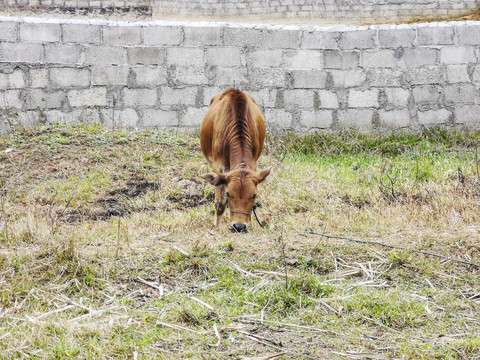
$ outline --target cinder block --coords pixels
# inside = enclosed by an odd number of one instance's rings
[[[480,122],[480,105],[464,105],[463,104],[455,106],[455,122],[458,124],[472,125],[476,128]]]
[[[31,82],[30,87],[33,88],[44,88],[48,86],[49,82],[49,76],[48,71],[50,71],[46,68],[39,68],[37,69],[30,69],[30,80]]]
[[[425,86],[418,86],[414,87],[412,93],[414,101],[417,105],[426,104],[439,104],[443,103],[443,87],[438,85],[427,85]]]
[[[263,34],[261,29],[257,29],[238,27],[224,27],[224,46],[231,46],[242,47],[242,46],[263,48]]]
[[[100,111],[103,120],[103,124],[110,127],[119,126],[130,128],[135,127],[138,125],[139,118],[138,114],[135,110],[130,108],[126,109],[119,109],[109,108],[103,109],[103,107]]]
[[[382,48],[389,48],[396,49],[401,47],[406,48],[412,47],[416,37],[416,30],[412,28],[406,29],[402,29],[394,28],[396,29],[379,30],[378,32],[379,46]]]
[[[5,109],[12,108],[21,109],[23,106],[23,102],[21,98],[21,90],[13,89],[10,89],[6,90],[0,91],[0,109]]]
[[[46,118],[49,123],[57,123],[76,124],[81,123],[85,121],[85,117],[83,109],[74,109],[70,112],[66,112],[59,110],[48,110],[43,112]]]
[[[314,103],[314,95],[313,91],[309,90],[297,89],[292,90],[285,90],[283,100],[285,109],[295,109],[299,108],[312,110]]]
[[[340,36],[340,34],[336,32],[325,31],[321,30],[317,30],[313,31],[304,31],[302,36],[301,43],[301,48],[308,49],[316,49],[320,50],[333,49],[338,49],[338,39]]]
[[[224,87],[208,86],[204,87],[203,88],[203,105],[208,106],[210,105],[211,101],[217,94],[222,93],[225,89]]]
[[[356,51],[346,51],[330,50],[324,52],[324,67],[332,69],[342,69],[357,68],[359,63],[359,57],[360,52]]]
[[[194,107],[189,107],[180,119],[180,125],[185,127],[189,127],[200,128],[200,126],[204,116],[208,109],[207,107],[198,108]]]
[[[323,55],[320,51],[316,50],[286,50],[283,55],[285,68],[290,69],[321,69],[323,66]]]
[[[195,67],[173,66],[168,71],[170,75],[172,83],[177,86],[184,85],[205,85],[209,84],[209,77],[208,79],[204,68]]]
[[[141,26],[105,26],[102,28],[103,34],[103,43],[110,45],[137,45],[141,43]]]
[[[175,26],[151,25],[153,26],[143,26],[143,43],[146,45],[155,45],[159,46],[172,45],[179,45],[183,41],[182,26]]]
[[[318,89],[325,88],[327,79],[327,74],[325,71],[315,70],[292,70],[291,75],[292,79],[294,88],[303,88]]]
[[[438,55],[438,50],[430,48],[413,48],[409,49],[405,49],[400,61],[404,63],[407,66],[418,67],[430,65],[433,65],[437,63]]]
[[[332,111],[326,110],[319,111],[300,111],[300,126],[304,128],[311,129],[329,129],[332,127],[333,121]]]
[[[129,72],[129,66],[92,66],[92,85],[105,85],[110,86],[123,85],[127,85]]]
[[[397,60],[395,56],[395,51],[390,49],[380,49],[382,50],[366,51],[362,51],[361,61],[363,68],[381,68],[383,67],[388,68],[392,68],[397,66]]]
[[[12,71],[14,72],[8,73],[1,73],[0,71],[0,88],[1,90],[10,89],[20,89],[25,87],[25,83],[23,71],[19,69],[16,69]]]
[[[416,68],[412,68],[408,71],[407,75],[410,79],[411,84],[415,85],[442,84],[445,83],[444,73],[440,67],[432,66],[427,67]]]
[[[237,67],[241,66],[245,64],[243,52],[242,48],[234,47],[208,47],[206,53],[206,60],[207,64],[215,66],[228,67]]]
[[[373,123],[372,119],[373,117],[374,111],[369,109],[350,109],[338,111],[338,120],[340,128],[352,128],[356,129],[361,132],[371,132],[373,129]]]
[[[275,107],[276,103],[277,93],[277,89],[272,89],[264,88],[257,91],[253,91],[249,90],[248,93],[255,101],[260,108],[261,109],[267,108],[271,108]]]
[[[137,113],[134,109],[125,109],[120,111],[119,120],[120,125],[122,126],[129,127],[133,127],[137,126],[139,119],[139,117]]]
[[[0,116],[0,131],[2,131],[2,126],[5,130],[18,129],[19,126],[25,128],[30,128],[35,126],[39,124],[40,112],[36,110],[32,111],[23,111],[19,109],[15,109],[15,111],[8,111]]]
[[[361,70],[332,70],[331,72],[333,80],[334,87],[339,88],[347,88],[359,86],[365,83],[366,79],[366,73]]]
[[[74,88],[72,87],[82,88],[90,86],[90,72],[88,69],[76,68],[51,68],[50,71],[50,82],[54,88]]]
[[[60,37],[61,33],[59,24],[35,23],[20,23],[20,40],[28,42],[56,42],[60,41]]]
[[[282,54],[283,56],[283,50],[279,49],[271,49],[267,50],[258,50],[247,52],[246,57],[247,55],[247,61],[250,67],[254,68],[255,67],[280,67],[282,63],[283,59]]]
[[[204,52],[203,47],[173,47],[167,49],[167,65],[203,67],[205,65]]]
[[[262,47],[267,49],[270,48],[279,49],[277,48],[292,49],[298,49],[300,46],[300,36],[301,32],[297,30],[277,29],[263,29],[263,45]]]
[[[137,88],[135,89],[123,88],[122,91],[122,97],[124,106],[129,107],[137,108],[138,107],[150,107],[154,106],[157,102],[158,98],[157,91],[156,89],[141,89]]]
[[[190,105],[194,106],[196,103],[197,91],[197,87],[191,87],[176,89],[168,87],[162,87],[161,92],[160,101],[162,105]]]
[[[402,86],[405,82],[405,76],[403,70],[396,68],[373,68],[368,71],[367,79],[370,86],[379,87],[387,87],[391,86],[396,87]]]
[[[338,44],[341,49],[347,49],[345,50],[354,49],[369,49],[375,47],[375,41],[374,41],[376,34],[376,30],[354,30],[352,31],[346,31],[341,33],[341,37]]]
[[[379,93],[378,89],[374,89],[370,90],[361,91],[357,90],[348,90],[348,106],[351,108],[358,108],[377,107],[379,106],[378,97]]]
[[[134,65],[138,64],[151,65],[164,64],[165,60],[165,49],[157,47],[132,47],[127,49],[128,59],[129,64]]]
[[[448,45],[454,43],[454,30],[453,26],[431,26],[427,27],[419,27],[417,31],[418,35],[417,40],[418,45],[432,45],[436,46],[441,45]]]
[[[78,3],[78,1],[87,1],[85,0],[65,0],[65,2],[63,6],[67,7],[68,8],[72,8],[70,9],[76,8],[76,7]]]
[[[84,107],[103,106],[107,106],[106,95],[106,87],[91,87],[87,89],[77,90],[72,90],[68,91],[68,99],[70,106],[75,107]]]
[[[440,51],[441,58],[441,62],[445,64],[457,64],[476,63],[477,59],[475,53],[475,48],[472,46],[467,46],[453,47],[447,46],[441,48]]]
[[[471,45],[478,46],[480,43],[480,25],[477,23],[470,22],[466,22],[456,27],[456,31],[458,36],[458,41],[460,45]]]
[[[268,87],[285,87],[286,83],[286,70],[278,68],[253,68],[250,74],[250,78],[254,86],[261,87],[267,86]]]
[[[45,45],[45,63],[68,64],[72,65],[75,64],[80,64],[83,62],[82,51],[82,46],[73,44],[52,43]]]
[[[325,109],[335,109],[339,108],[339,103],[337,94],[333,92],[326,90],[319,90],[317,92],[320,102],[320,108]]]
[[[222,45],[223,27],[217,26],[184,26],[184,38],[183,45],[188,46],[199,46],[218,45]]]
[[[102,46],[93,46],[85,48],[85,64],[94,65],[105,65],[122,64],[126,64],[126,59],[125,50],[123,47],[115,46],[110,46],[104,45]]]
[[[62,108],[62,107],[66,100],[65,91],[46,92],[42,89],[28,89],[26,93],[26,105],[28,110],[37,109],[51,109]]]
[[[468,65],[460,65],[447,65],[446,69],[447,71],[447,83],[454,83],[471,82],[468,73]],[[473,81],[480,81],[480,73],[477,69],[477,64],[473,73]]]
[[[140,87],[154,87],[166,84],[167,82],[167,72],[165,67],[161,66],[139,66],[132,68],[132,71],[135,76],[135,84]]]
[[[94,44],[101,44],[101,28],[100,26],[84,24],[61,24],[62,32],[62,38],[64,43]]]
[[[448,124],[451,120],[453,114],[449,111],[445,109],[440,109],[438,110],[428,110],[423,112],[419,111],[418,114],[418,120],[421,125],[439,125]]]
[[[444,96],[445,102],[451,102],[455,104],[474,104],[479,103],[478,89],[472,84],[459,84],[455,85],[451,85],[445,86],[444,91]]]
[[[288,129],[292,127],[292,122],[293,118],[291,113],[281,109],[273,109],[269,108],[264,111],[264,117],[267,124],[267,128],[274,131],[281,129]]]
[[[247,69],[244,67],[240,67],[238,68],[217,68],[215,72],[215,84],[217,85],[229,87],[236,87],[240,85],[246,85],[251,84],[247,76]]]
[[[411,91],[400,88],[385,88],[384,90],[387,97],[387,100],[388,104],[392,105],[395,107],[407,107],[410,96],[410,92]]]
[[[3,22],[0,22],[0,41],[6,41],[13,42],[17,41],[18,33],[18,23],[14,21],[9,22],[5,21],[1,21]]]
[[[383,128],[390,128],[395,129],[409,127],[411,124],[411,118],[408,109],[398,110],[380,110],[378,111],[380,122],[380,126]]]
[[[88,124],[102,124],[103,122],[100,112],[100,109],[97,107],[87,107],[81,110],[83,110],[82,118],[80,119],[81,123]]]
[[[152,128],[158,128],[160,129],[178,126],[178,117],[176,111],[156,109],[146,109],[142,111],[142,115],[140,124],[145,127]]]
[[[0,42],[0,62],[23,63],[43,63],[43,44],[14,43]]]

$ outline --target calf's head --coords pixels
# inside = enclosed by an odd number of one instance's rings
[[[222,202],[227,202],[230,209],[231,216],[230,229],[233,232],[247,233],[247,223],[251,221],[251,215],[255,202],[257,186],[260,183],[269,175],[271,168],[266,169],[262,171],[257,172],[250,169],[242,168],[236,169],[224,174],[220,173],[212,172],[202,175],[203,179],[215,186],[220,186],[225,185],[226,188],[223,197]]]

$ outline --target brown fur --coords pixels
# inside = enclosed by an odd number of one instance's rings
[[[202,151],[207,161],[214,171],[203,176],[205,180],[216,186],[215,192],[216,216],[215,224],[217,228],[227,201],[231,210],[231,225],[237,224],[246,225],[251,219],[251,212],[255,201],[254,198],[257,185],[269,174],[270,168],[261,172],[256,172],[257,161],[263,149],[266,130],[265,122],[260,110],[252,98],[239,90],[229,89],[213,98],[201,125],[200,140]],[[239,213],[234,211],[241,211],[249,214]]]

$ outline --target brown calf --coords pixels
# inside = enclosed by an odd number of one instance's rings
[[[255,201],[257,185],[265,179],[270,172],[271,168],[258,172],[256,171],[257,161],[263,149],[266,130],[266,125],[261,112],[252,97],[239,90],[231,89],[215,96],[211,101],[210,106],[203,120],[200,131],[200,141],[203,154],[214,171],[201,176],[208,182],[215,186],[215,201],[216,217],[214,223],[215,228],[217,229],[226,206],[227,200],[231,214],[231,223],[230,230],[234,232],[247,232],[247,224],[251,219],[251,215]]]

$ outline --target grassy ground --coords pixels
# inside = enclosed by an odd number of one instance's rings
[[[254,223],[246,235],[229,234],[226,222],[219,233],[210,233],[213,216],[213,187],[203,184],[198,176],[208,170],[196,136],[145,130],[132,131],[108,130],[94,126],[58,126],[22,131],[0,138],[0,358],[31,358],[220,359],[388,359],[480,359],[480,283],[479,268],[403,250],[330,238],[311,233],[339,235],[430,252],[480,264],[480,162],[478,156],[480,133],[450,133],[439,130],[417,134],[363,135],[348,131],[300,137],[294,135],[270,136],[259,167],[277,164],[266,182],[259,187],[259,217],[265,224],[265,231]],[[202,184],[189,196],[177,183],[183,178]]]

